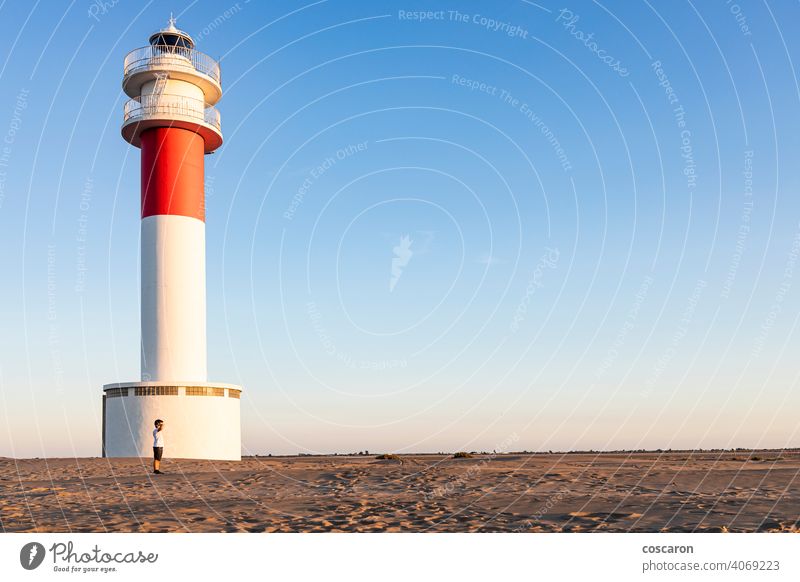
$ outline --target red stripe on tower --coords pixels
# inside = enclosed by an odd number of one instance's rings
[[[204,192],[204,140],[199,134],[185,129],[170,127],[154,127],[141,132],[141,212],[142,218],[155,215],[180,215],[205,220]]]

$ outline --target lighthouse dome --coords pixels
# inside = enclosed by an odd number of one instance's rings
[[[152,34],[149,39],[149,44],[153,46],[164,47],[164,46],[181,48],[190,50],[194,48],[194,42],[189,34],[178,29],[175,25],[175,19],[171,16],[166,27]]]

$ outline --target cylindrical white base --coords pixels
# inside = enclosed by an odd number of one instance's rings
[[[162,382],[137,382],[131,383],[111,384],[104,386],[103,419],[103,457],[152,457],[154,420],[164,420],[164,458],[178,458],[224,460],[241,460],[240,387],[226,384]]]

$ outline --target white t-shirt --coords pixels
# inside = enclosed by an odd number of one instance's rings
[[[164,440],[163,431],[159,431],[158,429],[154,429],[153,434],[154,442],[153,447],[164,447]]]

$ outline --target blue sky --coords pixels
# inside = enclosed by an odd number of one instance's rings
[[[0,301],[0,456],[86,456],[99,454],[101,385],[139,379],[138,253],[139,153],[120,138],[122,59],[175,13],[180,28],[195,36],[198,49],[222,60],[224,146],[206,160],[209,380],[241,384],[244,453],[428,451],[800,446],[796,413],[800,404],[796,363],[800,254],[798,40],[786,25],[799,17],[796,4],[747,2],[307,2],[5,3],[0,8],[0,239],[5,252]]]

